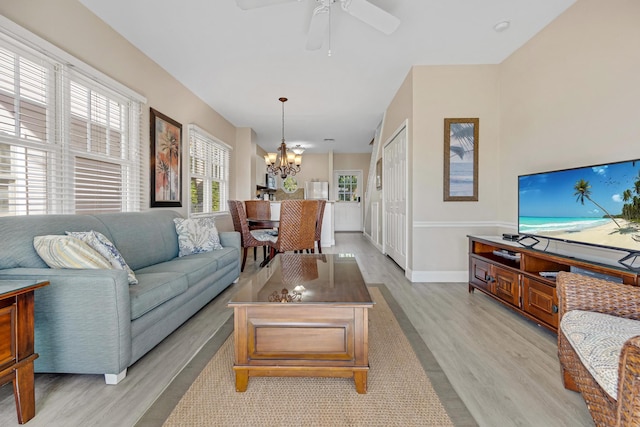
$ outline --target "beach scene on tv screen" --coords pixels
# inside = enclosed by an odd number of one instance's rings
[[[640,250],[640,160],[630,161],[522,176],[519,177],[519,233],[598,245],[633,250]]]

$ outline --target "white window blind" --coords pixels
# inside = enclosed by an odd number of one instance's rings
[[[141,106],[140,101],[110,88],[109,82],[88,76],[54,56],[12,38],[5,32],[0,31],[0,215],[140,211],[146,203],[142,170],[146,152],[142,147]]]
[[[190,191],[190,201],[189,206],[190,214],[201,214],[218,212],[226,210],[228,197],[230,153],[231,147],[218,140],[196,125],[192,124],[189,127],[189,137]]]

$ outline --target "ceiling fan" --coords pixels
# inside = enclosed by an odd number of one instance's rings
[[[330,15],[330,8],[333,3],[339,2],[343,10],[358,19],[387,35],[393,33],[398,27],[400,23],[399,19],[375,5],[366,0],[315,0],[319,5],[314,9],[309,29],[306,47],[309,50],[318,50],[322,45],[329,25]],[[237,6],[241,9],[246,10],[303,0],[236,0]]]

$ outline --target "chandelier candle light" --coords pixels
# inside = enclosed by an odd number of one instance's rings
[[[280,147],[278,150],[280,154],[278,159],[278,153],[268,153],[264,157],[267,167],[267,172],[274,176],[280,175],[283,180],[289,175],[294,176],[302,169],[300,168],[302,157],[301,155],[304,149],[298,145],[294,148],[292,152],[288,152],[284,135],[284,104],[288,99],[283,97],[278,99],[282,104],[282,138]]]

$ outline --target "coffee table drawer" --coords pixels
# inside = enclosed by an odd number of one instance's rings
[[[353,309],[345,308],[313,307],[271,307],[267,309],[259,307],[247,309],[248,337],[248,362],[278,359],[283,362],[289,361],[298,364],[305,360],[316,361],[354,361],[354,328]]]

